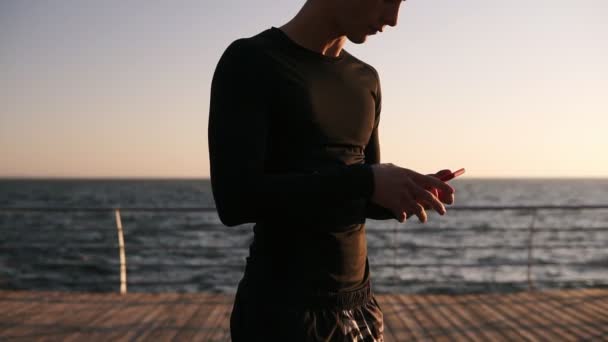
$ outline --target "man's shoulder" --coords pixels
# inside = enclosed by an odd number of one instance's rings
[[[262,51],[271,47],[272,42],[269,36],[269,28],[251,36],[240,37],[232,41],[228,44],[225,51],[234,54],[239,54],[254,55],[258,54]]]
[[[379,81],[379,74],[376,68],[372,66],[372,65],[353,55],[350,51],[346,51],[347,55],[348,53],[348,58],[350,58],[354,64],[355,63],[360,64],[360,65],[374,75],[374,77],[378,79]]]

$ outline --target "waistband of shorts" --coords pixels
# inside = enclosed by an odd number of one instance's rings
[[[344,310],[350,310],[368,303],[372,297],[372,292],[371,279],[368,278],[357,290],[334,292],[319,289],[315,290],[301,288],[291,288],[284,286],[270,286],[265,278],[252,275],[246,267],[245,273],[240,285],[252,290],[251,295],[266,302],[274,302],[299,308],[339,309]]]
[[[302,296],[303,302],[298,304],[310,307],[325,308],[332,308],[344,310],[349,310],[363,305],[370,301],[372,297],[371,281],[369,278],[360,289],[342,292],[331,292],[315,293]]]

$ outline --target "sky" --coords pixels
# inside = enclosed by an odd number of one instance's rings
[[[297,13],[305,0],[246,0],[130,0],[68,1],[4,0],[0,2],[0,177],[209,178],[207,131],[211,79],[217,62],[226,47],[234,40],[255,35],[265,29],[283,25]],[[482,0],[409,0],[402,5],[398,25],[368,38],[363,45],[347,42],[344,49],[377,68],[382,84],[383,102],[379,129],[382,160],[426,174],[443,169],[466,168],[466,178],[608,178],[608,19],[608,0],[534,0],[514,1]]]

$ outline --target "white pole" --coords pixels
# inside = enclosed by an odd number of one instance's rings
[[[120,294],[126,294],[127,292],[126,260],[125,251],[125,247],[120,212],[118,208],[116,208],[115,213],[118,235],[119,248],[120,266]]]
[[[528,290],[534,290],[534,286],[531,273],[533,254],[533,243],[534,229],[535,223],[538,213],[538,209],[535,209],[533,219],[531,224],[529,227],[528,251],[527,266],[527,274]]]

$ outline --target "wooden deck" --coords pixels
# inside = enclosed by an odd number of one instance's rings
[[[105,341],[109,340],[176,341],[229,341],[229,317],[232,306],[232,296],[203,293],[193,294],[148,294],[134,293],[123,296],[116,294],[95,294],[60,292],[36,292],[0,291],[0,340]],[[603,289],[524,292],[508,294],[456,295],[376,295],[385,316],[385,336],[387,341],[434,340],[507,341],[608,341],[608,290]]]

